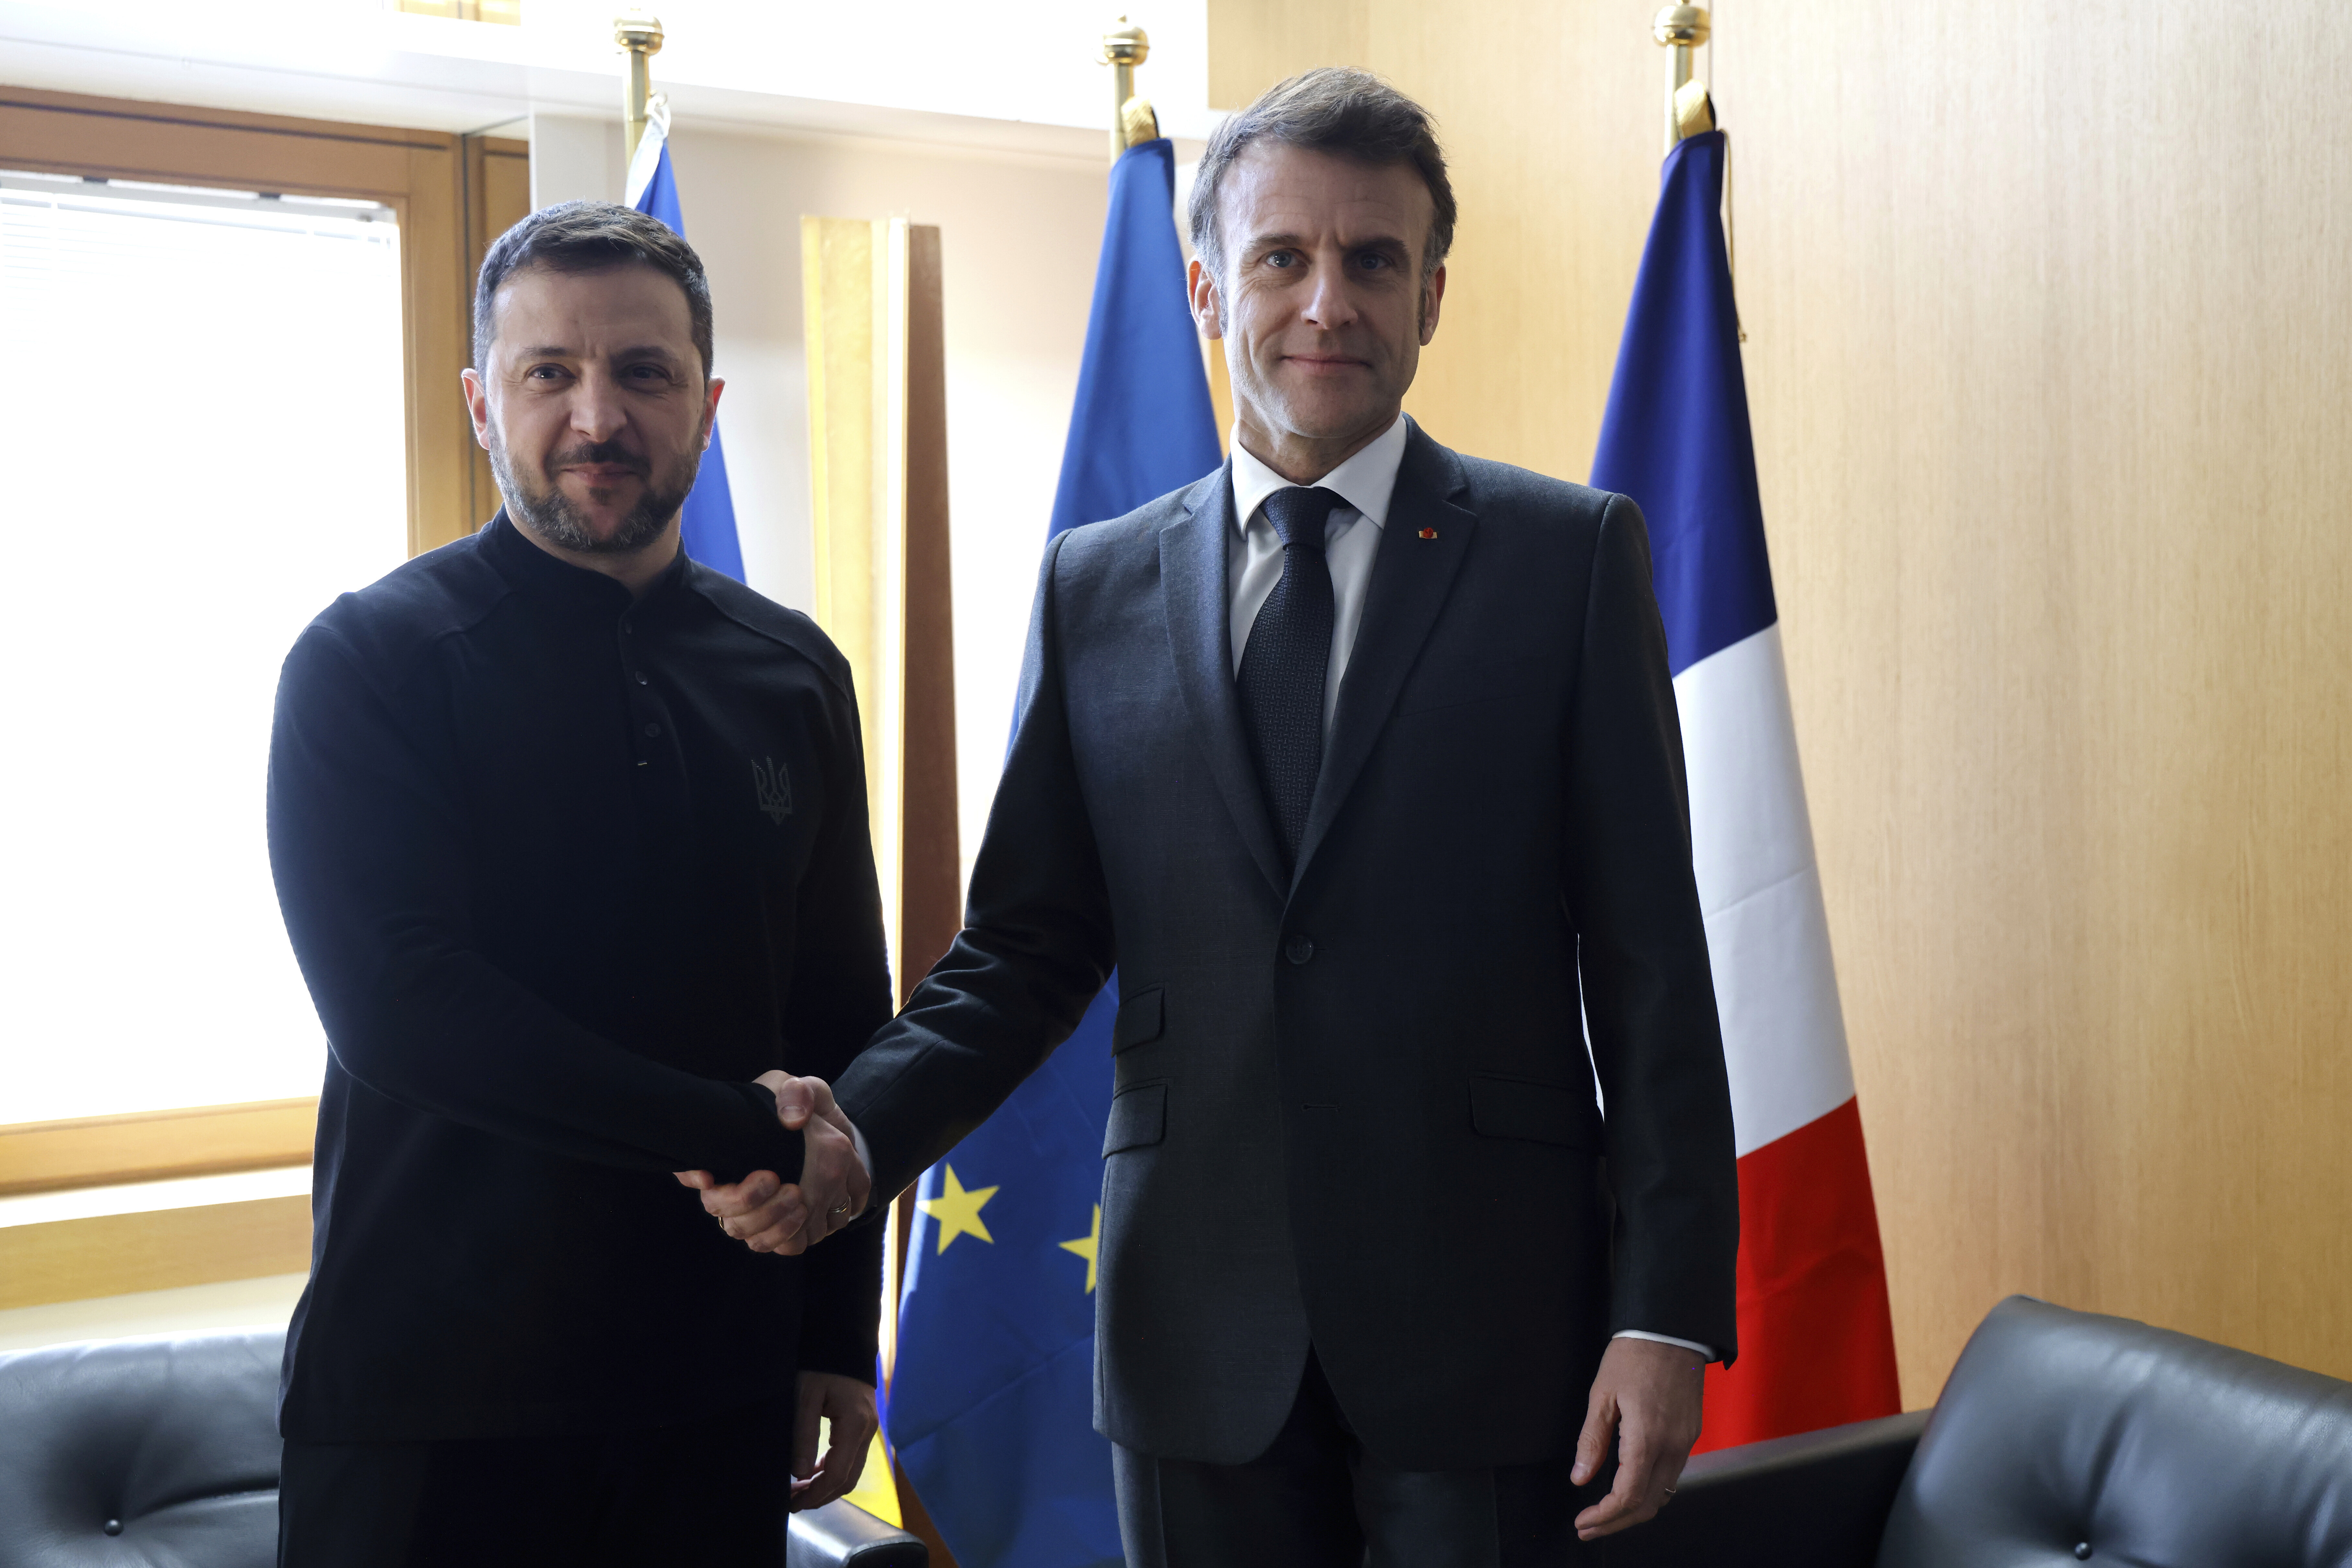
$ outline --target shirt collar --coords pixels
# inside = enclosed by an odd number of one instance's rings
[[[626,588],[611,577],[562,560],[527,538],[502,507],[482,531],[485,547],[507,580],[526,591],[615,613],[625,613],[633,603],[642,604],[670,590],[686,574],[688,557],[682,546],[643,596],[634,600]]]
[[[1309,486],[1331,489],[1342,497],[1349,506],[1377,527],[1384,527],[1408,436],[1407,420],[1402,413],[1381,436]],[[1268,495],[1293,484],[1242,446],[1237,438],[1231,442],[1233,483],[1237,527],[1245,534],[1251,518]]]

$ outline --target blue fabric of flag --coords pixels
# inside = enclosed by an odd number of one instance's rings
[[[1643,252],[1592,469],[1593,486],[1627,495],[1641,507],[1649,530],[1655,586],[1674,674],[1762,630],[1778,618],[1768,557],[1739,347],[1739,329],[1720,213],[1727,140],[1719,130],[1684,140],[1664,160],[1660,199]]]
[[[1109,209],[1077,389],[1048,536],[1073,527],[1117,517],[1200,477],[1223,461],[1196,327],[1187,303],[1183,258],[1172,219],[1174,152],[1171,142],[1161,138],[1134,146],[1113,166]]]
[[[709,445],[703,455],[696,481],[683,506],[681,528],[683,547],[689,557],[740,581],[745,577],[720,433],[714,423]],[[683,238],[685,232],[670,152],[665,137],[656,172],[635,204],[635,209],[656,218]]]
[[[963,1568],[1104,1568],[1121,1562],[1108,1442],[1092,1428],[1094,1344],[1093,1256],[1098,1237],[1102,1143],[1112,1086],[1109,1039],[1117,1001],[1116,979],[1092,1004],[1074,1036],[918,1186],[927,1217],[912,1233],[887,1419],[889,1439],[940,1534]],[[1076,397],[1049,532],[1121,515],[1215,468],[1223,460],[1198,338],[1186,304],[1182,254],[1172,225],[1173,146],[1160,139],[1129,149],[1111,171],[1108,213]],[[976,1218],[989,1239],[939,1218],[950,1210]]]

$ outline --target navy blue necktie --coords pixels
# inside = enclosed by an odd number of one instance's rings
[[[1273,492],[1263,503],[1263,513],[1284,544],[1283,574],[1252,624],[1236,678],[1241,710],[1261,781],[1283,842],[1286,866],[1295,866],[1321,764],[1325,690],[1335,615],[1334,591],[1326,554],[1326,527],[1331,512],[1349,504],[1331,489],[1292,486]]]

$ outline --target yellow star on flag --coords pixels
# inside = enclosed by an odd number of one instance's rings
[[[993,1186],[969,1191],[963,1188],[950,1165],[943,1170],[943,1190],[938,1197],[918,1200],[918,1207],[936,1222],[940,1232],[938,1249],[942,1254],[959,1235],[971,1234],[983,1242],[992,1243],[992,1239],[980,1217],[980,1211],[1000,1188]]]
[[[1093,1210],[1092,1229],[1087,1237],[1058,1243],[1059,1248],[1084,1259],[1087,1264],[1085,1289],[1090,1294],[1097,1287],[1098,1242],[1100,1234],[1100,1205],[1096,1204]]]

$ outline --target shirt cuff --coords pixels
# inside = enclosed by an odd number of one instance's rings
[[[1713,1362],[1717,1357],[1711,1347],[1702,1343],[1675,1337],[1643,1331],[1626,1330],[1611,1336],[1616,1339],[1631,1338],[1664,1343],[1686,1349],[1700,1356],[1703,1362]],[[862,1158],[863,1146],[861,1142],[860,1150]]]
[[[855,1151],[870,1184],[873,1178],[874,1170],[866,1141],[863,1133],[854,1123],[849,1123]]]

